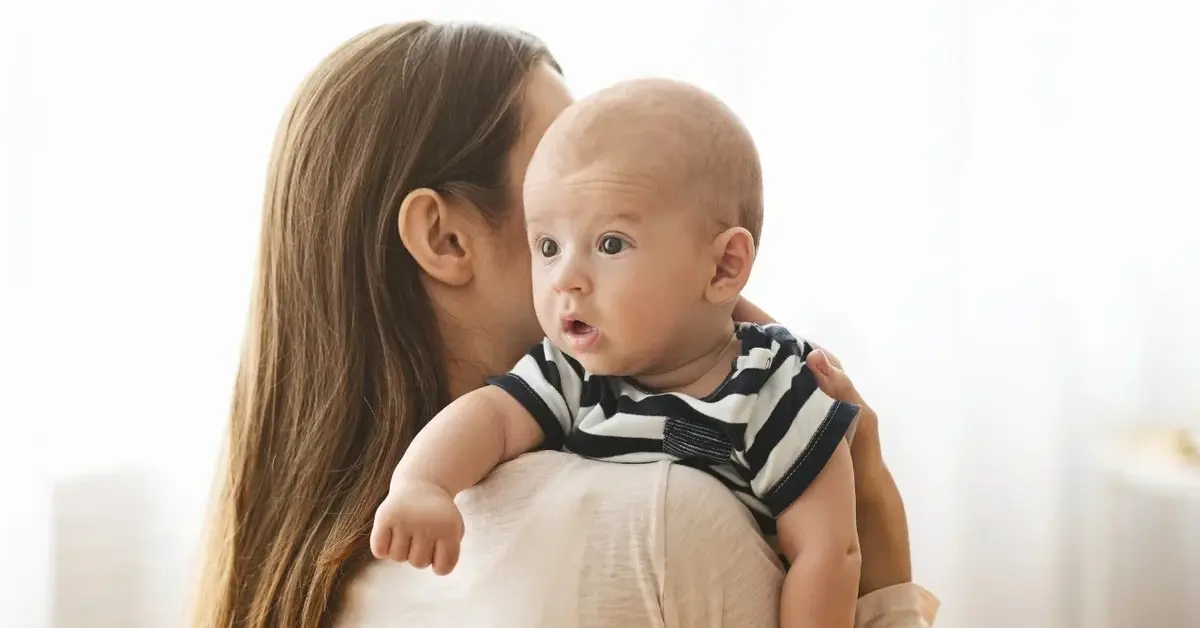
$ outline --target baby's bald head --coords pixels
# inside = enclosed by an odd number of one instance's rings
[[[763,210],[761,169],[758,154],[749,132],[730,108],[713,95],[686,83],[663,79],[641,79],[623,82],[603,90],[570,106],[549,128],[531,161],[526,181],[533,184],[566,175],[602,162],[606,168],[652,183],[661,198],[675,198],[703,212],[720,228],[739,226],[749,231],[757,247],[761,231]]]

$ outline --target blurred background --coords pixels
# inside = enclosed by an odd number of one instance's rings
[[[726,100],[751,126],[765,163],[767,211],[763,249],[748,295],[782,321],[837,353],[881,417],[885,452],[907,502],[917,579],[944,601],[938,626],[1079,628],[1200,626],[1200,505],[1200,472],[1187,466],[1200,418],[1200,7],[1171,0],[965,0],[741,2],[733,0],[479,1],[207,2],[66,2],[4,3],[0,21],[0,626],[147,627],[180,626],[248,308],[266,160],[276,126],[293,89],[320,58],[350,36],[379,23],[418,18],[466,19],[517,25],[547,40],[577,97],[624,78],[657,74],[696,82]]]

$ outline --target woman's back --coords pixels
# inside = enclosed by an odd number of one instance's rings
[[[522,32],[476,25],[415,22],[378,27],[351,39],[326,57],[304,82],[284,117],[270,164],[255,290],[192,625],[198,627],[319,628],[335,617],[340,626],[774,626],[781,571],[742,505],[714,479],[689,469],[662,464],[620,466],[549,452],[520,458],[459,499],[468,524],[461,562],[449,578],[369,559],[366,535],[395,465],[423,424],[449,402],[509,369],[542,335],[531,301],[529,255],[520,200],[525,167],[543,132],[571,100],[556,63],[541,42]]]
[[[623,465],[595,462],[557,451],[525,455],[497,469],[485,482],[458,497],[467,525],[459,566],[447,577],[386,560],[373,563],[349,586],[337,626],[360,628],[391,626],[587,627],[696,626],[776,627],[781,569],[773,553],[760,538],[746,509],[715,480],[691,469],[665,464]]]

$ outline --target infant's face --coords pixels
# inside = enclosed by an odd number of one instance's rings
[[[589,372],[610,375],[644,375],[671,367],[671,356],[678,353],[697,323],[706,287],[712,275],[711,242],[705,237],[695,210],[680,201],[687,196],[664,189],[655,179],[601,159],[576,170],[539,175],[531,172],[525,187],[525,208],[532,263],[532,281],[538,321],[554,344],[580,361]]]

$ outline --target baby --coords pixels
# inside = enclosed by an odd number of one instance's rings
[[[464,524],[453,497],[482,480],[497,465],[534,449],[561,449],[591,458],[626,463],[670,460],[708,472],[744,501],[768,537],[778,542],[789,564],[779,611],[782,625],[851,626],[859,581],[853,476],[848,444],[859,408],[833,400],[820,389],[805,360],[813,347],[780,327],[733,323],[731,314],[751,271],[762,223],[762,184],[758,155],[748,131],[722,102],[695,87],[665,79],[624,82],[570,106],[550,127],[531,160],[523,189],[537,317],[547,337],[509,372],[453,402],[422,429],[395,470],[389,494],[379,508],[371,536],[372,553],[446,574],[456,565]]]

